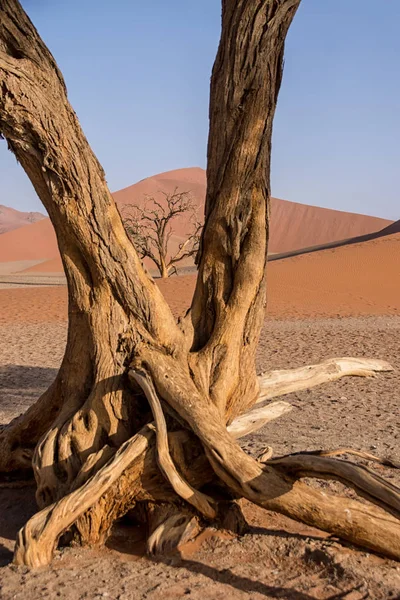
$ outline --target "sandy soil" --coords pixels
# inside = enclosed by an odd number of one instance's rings
[[[120,525],[106,547],[101,550],[70,548],[58,552],[51,568],[35,571],[9,565],[16,532],[35,509],[32,488],[16,489],[0,488],[0,597],[5,600],[35,600],[60,597],[75,600],[96,598],[161,600],[188,597],[195,599],[287,598],[295,600],[336,599],[358,600],[365,598],[386,600],[400,598],[400,567],[397,563],[351,548],[320,532],[245,503],[245,512],[250,524],[250,532],[241,538],[233,540],[210,534],[203,546],[187,545],[181,553],[154,560],[143,557],[143,533],[137,528]],[[339,355],[373,356],[389,360],[396,368],[395,372],[373,379],[349,378],[308,391],[288,395],[286,399],[292,403],[294,410],[257,433],[244,439],[243,446],[254,455],[267,445],[273,445],[276,454],[308,449],[348,446],[400,459],[400,424],[398,391],[400,387],[399,360],[400,317],[356,317],[338,319],[267,320],[262,334],[258,355],[258,369],[262,371],[273,368],[294,367]],[[52,381],[61,360],[66,337],[65,321],[0,323],[0,422],[5,422],[24,411]],[[400,483],[399,472],[386,468],[380,471],[393,482]],[[340,485],[321,482],[324,489],[339,490]]]
[[[341,317],[363,315],[400,315],[400,233],[362,243],[306,254],[269,263],[267,276],[268,284],[268,317],[283,319]],[[21,322],[59,322],[65,320],[67,315],[67,293],[65,287],[42,287],[52,282],[60,284],[65,280],[62,276],[43,273],[4,275],[0,275],[0,288],[15,288],[0,290],[0,323]],[[157,281],[157,282],[175,314],[183,314],[190,304],[195,284],[195,273]]]

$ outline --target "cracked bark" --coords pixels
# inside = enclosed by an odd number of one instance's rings
[[[256,402],[260,390],[255,368],[255,352],[264,315],[270,193],[269,179],[272,125],[282,75],[284,40],[300,0],[223,1],[221,39],[212,75],[211,87],[205,222],[198,258],[199,273],[191,309],[178,326],[156,285],[150,280],[125,232],[101,168],[88,143],[67,98],[65,84],[56,63],[17,0],[0,0],[0,131],[31,180],[54,225],[68,283],[69,301],[69,330],[65,356],[56,382],[29,412],[0,434],[0,470],[8,471],[26,467],[31,459],[37,483],[37,500],[41,510],[19,533],[14,561],[34,566],[48,564],[60,535],[68,529],[84,543],[103,543],[114,520],[143,503],[176,506],[148,547],[170,539],[186,533],[191,519],[180,522],[175,512],[188,507],[182,497],[191,489],[197,502],[205,484],[218,485],[226,499],[240,496],[394,557],[400,558],[400,524],[398,520],[398,492],[383,481],[368,490],[368,496],[387,509],[369,508],[362,511],[357,503],[329,497],[297,481],[303,474],[297,461],[259,463],[243,452],[227,428]],[[366,487],[356,466],[338,467],[322,457],[312,461],[304,457],[304,472],[325,475],[350,483],[357,473],[361,493]],[[143,373],[154,389],[158,448],[150,425],[153,417],[144,389],[130,382],[128,372]],[[159,468],[160,451],[165,478]]]

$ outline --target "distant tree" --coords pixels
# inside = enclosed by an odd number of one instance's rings
[[[200,235],[202,226],[197,217],[197,207],[189,191],[179,192],[177,187],[172,194],[164,193],[165,203],[160,202],[153,197],[147,197],[143,207],[133,204],[126,205],[122,212],[122,217],[125,228],[139,255],[142,259],[147,258],[151,259],[156,266],[162,278],[166,278],[176,271],[176,265],[184,259],[194,256],[198,252]],[[171,254],[171,238],[174,233],[174,221],[182,215],[187,215],[190,227],[186,240],[180,244],[176,252]]]

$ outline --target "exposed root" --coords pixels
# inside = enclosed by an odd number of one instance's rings
[[[173,462],[169,451],[167,429],[165,419],[159,399],[151,379],[145,372],[140,373],[131,369],[129,373],[130,377],[142,388],[151,407],[155,421],[157,440],[157,457],[160,469],[177,494],[193,506],[205,517],[209,519],[215,518],[217,514],[217,510],[213,507],[214,502],[212,498],[200,492],[187,483],[178,472]]]
[[[379,509],[342,498],[331,497],[297,481],[296,473],[290,473],[279,465],[267,463],[262,465],[243,451],[227,430],[220,411],[213,403],[207,403],[189,376],[178,367],[173,358],[150,351],[145,356],[146,366],[153,378],[159,394],[186,422],[202,443],[209,461],[217,476],[240,497],[240,495],[255,503],[339,536],[353,543],[369,548],[400,560],[400,520]],[[369,497],[373,502],[399,514],[399,491],[380,479],[367,477],[358,467],[339,472],[332,467],[328,470],[331,478],[344,481]],[[351,367],[351,372],[359,374],[363,371],[357,358]],[[376,369],[386,370],[391,367],[379,361],[374,363]],[[333,461],[333,459],[314,457],[319,460]],[[338,378],[336,366],[333,377]],[[367,362],[370,371],[373,361]],[[366,363],[361,361],[365,371]]]
[[[244,453],[233,439],[254,430],[292,409],[288,403],[276,402],[262,407],[258,405],[246,415],[237,418],[227,430],[217,409],[210,404],[205,411],[193,390],[193,402],[186,406],[182,415],[202,442],[215,473],[236,493],[268,509],[277,511],[299,520],[395,558],[400,558],[400,524],[398,520],[377,508],[370,507],[342,498],[334,498],[311,488],[296,480],[304,476],[333,478],[353,487],[357,492],[394,515],[400,515],[400,491],[367,469],[328,457],[347,451],[382,464],[395,465],[392,461],[379,459],[366,453],[345,449],[298,454],[271,460],[272,452],[271,447],[256,461]],[[66,531],[111,488],[122,474],[135,460],[144,456],[156,431],[158,464],[175,492],[208,518],[217,517],[213,499],[196,490],[178,473],[170,455],[166,425],[160,401],[149,375],[130,371],[131,376],[143,389],[153,411],[155,423],[146,426],[135,436],[123,444],[117,452],[107,447],[89,457],[78,475],[72,492],[32,517],[18,535],[14,559],[15,563],[36,567],[49,563],[61,535]],[[166,516],[151,532],[148,544],[149,552],[163,552],[175,547],[195,534],[199,522],[186,514],[181,519],[175,514]],[[160,389],[161,396],[179,413],[180,405],[170,397],[172,378],[164,379],[169,385]],[[349,374],[347,358],[345,369],[322,374],[326,380]],[[374,363],[376,369],[389,370],[388,365]],[[371,374],[371,361],[362,362]],[[291,386],[296,378],[298,387],[299,379],[291,373]],[[359,375],[365,373],[356,360]],[[183,387],[175,396],[182,398]],[[226,513],[227,524],[230,517],[230,508]],[[179,456],[179,445],[174,451]]]
[[[267,446],[257,457],[257,461],[261,463],[265,463],[269,461],[272,458],[273,454],[273,448],[269,446]]]
[[[246,413],[236,418],[227,428],[229,432],[235,438],[240,438],[250,433],[258,430],[269,422],[276,419],[292,410],[292,407],[289,403],[281,401],[273,402],[261,407],[257,404]]]
[[[67,495],[58,501],[35,514],[18,533],[14,556],[14,563],[18,565],[24,565],[32,567],[39,567],[49,564],[61,534],[70,528],[72,524],[106,492],[133,460],[145,452],[154,433],[150,427],[146,426],[132,438],[123,444],[112,459],[90,479],[83,486]]]
[[[400,561],[400,520],[376,507],[366,505],[341,497],[334,497],[314,489],[298,481],[290,483],[287,477],[295,473],[271,472],[269,460],[262,470],[255,461],[246,455],[238,447],[235,458],[228,452],[224,452],[224,459],[221,463],[214,453],[211,462],[218,475],[231,487],[251,501],[263,507],[283,514],[317,528],[327,531],[353,543],[379,552]],[[352,465],[345,478],[342,470],[318,466],[318,473],[310,468],[306,471],[303,463],[295,475],[322,477],[327,477],[339,480],[350,486],[376,504],[383,506],[391,513],[398,515],[399,490],[379,478],[369,478]],[[315,457],[319,460],[334,460]],[[279,469],[284,465],[280,464]]]
[[[199,534],[201,529],[198,518],[192,514],[186,513],[171,505],[158,505],[153,508],[148,520],[150,528],[149,535],[147,541],[147,553],[151,555],[160,555],[175,551],[182,545],[193,539]]]
[[[365,467],[353,464],[347,461],[334,459],[310,454],[298,454],[269,460],[267,464],[283,468],[286,472],[303,477],[311,477],[337,480],[349,486],[372,502],[381,506],[396,516],[400,519],[400,489]]]
[[[259,376],[260,393],[256,403],[297,391],[311,388],[327,382],[335,381],[345,376],[359,376],[368,377],[375,376],[375,372],[384,372],[393,371],[393,367],[385,361],[373,359],[343,357],[330,359],[316,365],[310,365],[296,369],[286,370],[277,370],[266,373]]]
[[[400,463],[390,458],[386,457],[385,458],[379,457],[364,451],[361,451],[349,448],[337,448],[339,449],[327,450],[320,450],[304,452],[298,453],[305,455],[312,455],[324,457],[330,457],[348,454],[360,457],[365,459],[391,468],[400,469]]]
[[[83,466],[75,481],[71,493],[34,515],[19,532],[16,544],[14,559],[14,563],[35,567],[44,566],[50,562],[60,537],[67,530],[91,507],[107,492],[126,469],[131,465],[134,460],[145,453],[155,432],[154,424],[149,424],[136,435],[122,445],[120,449],[104,464],[105,460],[113,452],[107,445],[98,453],[91,455]],[[194,531],[194,523],[189,518],[185,526],[171,520],[156,533],[149,542],[153,552],[159,552],[161,547],[171,547],[173,539],[178,540],[179,534],[182,540],[186,540],[189,533]],[[93,473],[94,467],[98,471]],[[179,432],[174,432],[176,437]]]
[[[341,497],[334,497],[314,489],[302,483],[288,480],[292,475],[323,477],[340,480],[353,488],[374,503],[384,507],[392,514],[399,515],[399,490],[393,486],[353,465],[338,465],[318,464],[306,469],[304,462],[295,465],[288,461],[293,469],[286,468],[288,465],[278,461],[273,466],[278,468],[280,472],[271,472],[271,467],[274,461],[270,461],[261,469],[258,463],[245,454],[238,448],[233,452],[220,446],[217,454],[209,455],[217,474],[239,493],[257,504],[336,535],[353,543],[379,552],[400,561],[400,521],[381,509]],[[320,461],[342,462],[318,457],[308,457]],[[281,470],[284,465],[285,471]]]

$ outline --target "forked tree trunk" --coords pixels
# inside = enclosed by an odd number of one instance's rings
[[[377,509],[360,509],[356,503],[328,498],[296,481],[303,473],[308,474],[332,477],[346,482],[396,516],[400,511],[400,497],[396,489],[354,467],[341,467],[323,458],[260,464],[242,452],[227,426],[254,404],[260,391],[255,369],[255,352],[264,315],[270,188],[269,181],[272,123],[282,76],[284,41],[300,0],[222,0],[222,36],[212,75],[205,222],[198,259],[199,273],[192,307],[179,326],[154,282],[148,278],[126,233],[98,163],[67,100],[64,82],[55,62],[17,0],[0,0],[0,130],[31,180],[54,225],[69,287],[69,326],[67,348],[56,382],[28,413],[10,425],[0,436],[0,470],[7,471],[29,467],[31,457],[37,483],[37,501],[43,509],[20,533],[15,561],[35,566],[47,563],[61,534],[73,526],[83,542],[99,543],[106,538],[114,520],[142,503],[146,504],[153,548],[163,518],[183,536],[193,529],[193,514],[214,520],[221,514],[221,499],[232,493],[393,556],[400,557],[400,528],[398,520]],[[186,511],[184,525],[165,508],[166,502]],[[199,490],[206,482],[220,485],[219,497]],[[391,527],[391,539],[384,537]]]

